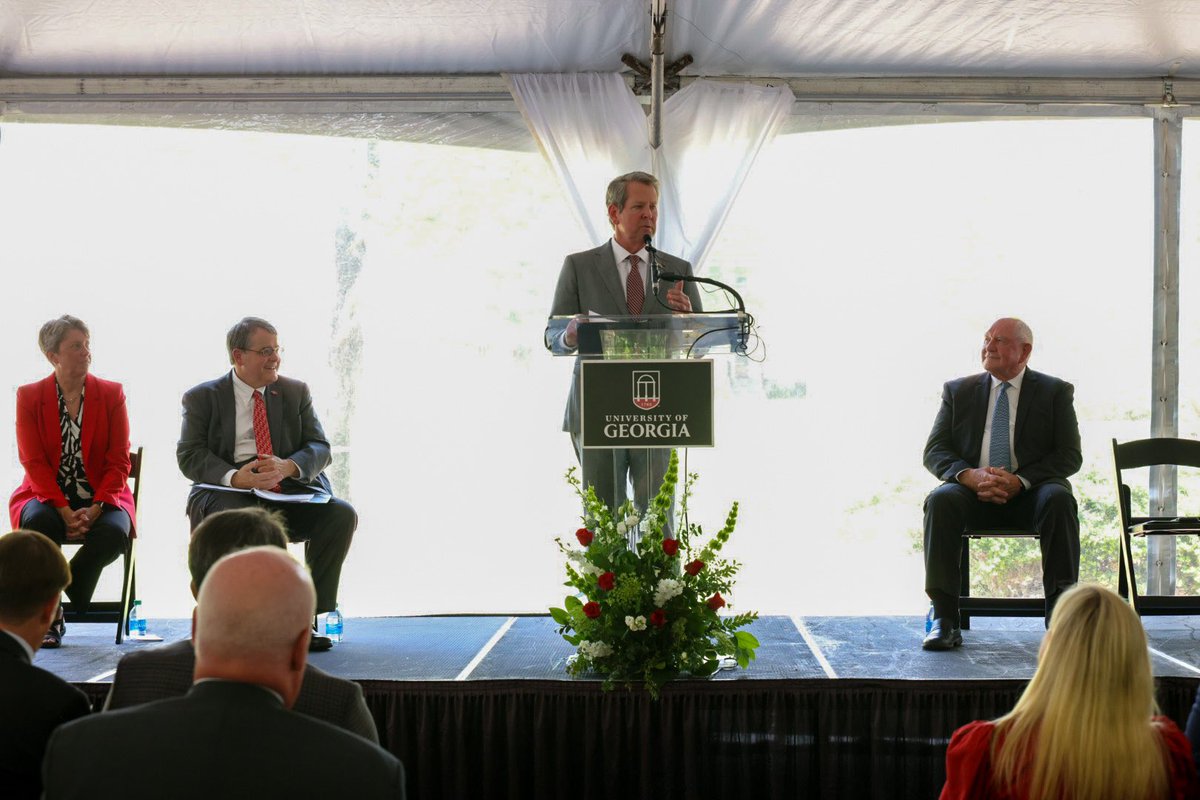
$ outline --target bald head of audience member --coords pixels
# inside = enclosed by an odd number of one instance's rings
[[[55,615],[63,589],[72,582],[70,568],[60,549],[52,540],[40,533],[23,530],[16,530],[0,537],[0,628],[20,637],[36,652],[40,646],[44,635]]]
[[[194,681],[210,678],[257,684],[279,693],[288,709],[293,706],[303,681],[312,620],[316,607],[315,589],[307,570],[285,551],[271,546],[241,550],[219,559],[203,579],[193,620],[195,659]]]
[[[268,546],[286,549],[288,542],[284,520],[280,513],[256,507],[217,512],[206,517],[192,532],[188,552],[188,564],[191,577],[191,590],[194,597],[198,597],[199,589],[212,566],[223,556],[249,547]]]

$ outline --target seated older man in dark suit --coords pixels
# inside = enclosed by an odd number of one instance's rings
[[[193,623],[196,659],[194,684],[187,695],[81,719],[58,728],[49,742],[43,767],[46,800],[107,797],[137,798],[310,797],[404,798],[404,770],[398,759],[362,738],[291,710],[303,681],[316,594],[309,573],[287,553],[274,547],[258,547],[237,552],[218,560],[201,585]],[[135,780],[124,770],[71,768],[78,765],[127,763],[130,752],[140,757]],[[337,771],[296,768],[319,761],[338,764]]]
[[[192,683],[195,658],[191,639],[126,654],[119,663],[104,710],[113,710],[186,694]],[[218,512],[208,517],[193,531],[188,553],[192,594],[196,596],[209,570],[216,561],[229,553],[255,546],[286,548],[287,540],[280,515],[258,507]],[[358,684],[326,673],[307,663],[303,683],[293,710],[338,726],[378,743],[377,729]]]
[[[40,767],[46,743],[54,729],[61,724],[88,714],[90,709],[85,695],[56,676],[32,665],[32,661],[57,610],[62,590],[71,583],[70,567],[57,545],[50,539],[39,533],[18,530],[0,537],[0,798],[39,798],[42,789]]]
[[[1080,433],[1073,401],[1074,386],[1064,380],[1026,368],[1033,348],[1033,333],[1022,320],[1002,317],[985,334],[980,356],[985,372],[947,382],[943,388],[942,401],[924,451],[925,468],[944,482],[927,496],[924,506],[925,587],[934,609],[933,627],[923,643],[924,650],[945,651],[963,644],[959,618],[960,560],[963,530],[967,527],[1008,527],[1034,530],[1040,535],[1047,626],[1058,596],[1077,582],[1079,566],[1079,526],[1076,503],[1067,478],[1079,470],[1082,462]]]

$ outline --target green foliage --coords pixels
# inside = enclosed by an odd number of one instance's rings
[[[1116,588],[1120,555],[1119,539],[1120,523],[1116,500],[1116,489],[1110,472],[1090,463],[1084,471],[1072,477],[1072,488],[1077,501],[1080,525],[1080,580]],[[983,538],[971,540],[971,592],[976,595],[1003,597],[1039,596],[1043,593],[1040,544],[1034,539]],[[1200,594],[1200,537],[1178,537],[1176,541],[1176,590],[1178,594]],[[1135,576],[1143,592],[1146,584],[1146,541],[1135,539],[1133,547]],[[1150,502],[1147,487],[1132,485],[1131,500],[1135,514],[1144,514]],[[921,550],[922,534],[918,525],[909,531],[915,550]],[[1178,496],[1180,508],[1188,508],[1189,488],[1181,483]]]
[[[565,598],[563,607],[549,609],[565,640],[579,649],[568,669],[574,675],[593,671],[604,676],[606,690],[621,682],[628,687],[640,681],[655,699],[663,683],[680,675],[709,676],[717,670],[723,657],[733,658],[744,668],[755,658],[758,639],[741,629],[758,617],[753,612],[722,617],[713,606],[721,607],[731,592],[739,563],[721,559],[718,554],[736,527],[738,505],[734,502],[720,531],[702,548],[703,529],[686,521],[688,504],[698,475],[688,475],[680,502],[681,520],[677,525],[676,552],[664,545],[664,529],[678,480],[678,457],[673,451],[661,487],[641,520],[629,501],[612,513],[589,486],[585,491],[573,468],[565,476],[583,502],[584,539],[591,539],[581,550],[576,543],[555,539],[566,560],[567,585],[577,592]]]

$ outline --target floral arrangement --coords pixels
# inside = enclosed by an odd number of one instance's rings
[[[665,539],[663,531],[678,479],[678,456],[672,451],[663,484],[641,520],[629,501],[612,513],[589,486],[584,490],[573,466],[565,476],[583,502],[583,526],[573,536],[582,549],[555,539],[566,558],[567,585],[579,593],[565,597],[564,607],[549,609],[565,640],[578,649],[567,670],[576,675],[591,671],[605,676],[604,688],[611,689],[615,683],[642,681],[655,698],[664,682],[684,673],[700,677],[714,674],[724,658],[732,658],[744,669],[755,657],[759,641],[749,632],[738,630],[757,618],[756,612],[722,616],[717,612],[727,604],[740,563],[721,559],[719,553],[735,528],[738,505],[733,503],[722,529],[701,549],[702,527],[686,523],[688,503],[697,474],[689,474],[680,502],[681,520],[675,539]]]

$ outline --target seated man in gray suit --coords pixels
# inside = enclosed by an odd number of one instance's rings
[[[192,683],[195,658],[191,639],[129,653],[120,660],[104,710],[113,710],[186,694]],[[208,517],[193,531],[188,553],[192,595],[197,596],[207,574],[214,563],[227,554],[250,547],[271,546],[286,549],[287,541],[281,518],[277,513],[258,508],[250,508],[219,512]],[[307,664],[302,685],[294,707],[295,711],[334,724],[378,744],[377,729],[358,684],[326,673],[311,664]]]
[[[554,353],[565,354],[577,350],[577,324],[593,312],[602,316],[648,316],[702,311],[701,299],[694,283],[679,281],[655,292],[650,284],[647,241],[657,231],[659,180],[646,172],[632,172],[615,178],[606,189],[606,205],[613,234],[610,240],[593,249],[567,256],[561,269],[552,303],[551,316],[577,315],[560,336],[546,336],[546,344]],[[579,359],[576,360],[562,428],[569,433],[581,467],[583,486],[592,486],[598,497],[614,510],[627,498],[626,483],[633,483],[635,506],[643,512],[660,485],[669,461],[670,449],[582,449],[580,436]],[[691,263],[664,253],[656,253],[662,271],[688,276],[692,275]]]
[[[247,316],[227,332],[226,346],[233,369],[222,377],[196,386],[184,394],[182,430],[177,447],[177,460],[182,473],[194,483],[187,500],[187,510],[193,530],[207,515],[223,510],[265,505],[283,513],[291,541],[307,541],[306,556],[316,588],[318,614],[335,609],[341,569],[358,521],[352,505],[333,497],[330,484],[323,471],[331,462],[330,446],[316,414],[307,384],[279,375],[282,351],[275,328],[266,320]],[[286,494],[315,493],[330,496],[327,503],[275,502],[250,493],[252,489]],[[325,650],[333,645],[327,637],[312,636],[312,649]],[[229,487],[232,491],[197,484]]]
[[[33,658],[58,608],[62,590],[71,583],[70,568],[57,544],[40,533],[18,530],[0,537],[0,710],[0,797],[16,800],[40,797],[42,789],[40,766],[47,742],[53,730],[63,723],[88,714],[91,708],[84,694],[54,675],[32,665]]]
[[[46,800],[108,797],[137,798],[300,797],[404,798],[404,771],[400,761],[376,745],[332,725],[291,711],[303,682],[316,592],[307,570],[282,550],[267,546],[234,552],[215,563],[201,586],[194,618],[195,681],[187,695],[81,719],[58,728],[50,740],[43,767]],[[139,759],[134,779],[127,769],[83,769],[81,765],[128,764],[131,752]],[[319,763],[337,763],[337,771],[296,768]]]

